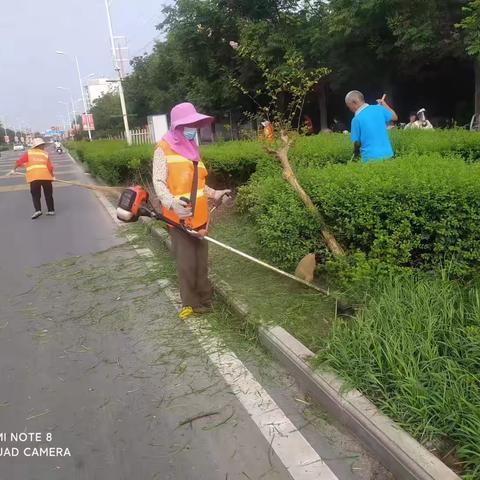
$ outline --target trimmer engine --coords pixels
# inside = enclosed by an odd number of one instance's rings
[[[127,188],[122,193],[120,197],[116,211],[118,219],[125,222],[136,222],[141,214],[140,210],[148,201],[149,196],[147,191],[144,190],[142,186],[136,186]]]

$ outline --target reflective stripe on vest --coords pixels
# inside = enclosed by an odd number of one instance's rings
[[[26,170],[26,179],[27,183],[37,180],[54,180],[48,168],[48,155],[41,150],[37,149],[33,149],[28,152],[28,160],[25,166]]]
[[[193,162],[173,151],[169,145],[163,140],[157,147],[162,149],[167,161],[167,186],[170,192],[177,200],[183,197],[190,199],[194,172]],[[198,161],[198,179],[197,198],[194,216],[183,221],[187,227],[197,229],[208,223],[208,200],[205,194],[206,177],[208,173],[202,161]],[[179,224],[180,220],[176,214],[168,209],[162,207],[162,214],[167,218]]]

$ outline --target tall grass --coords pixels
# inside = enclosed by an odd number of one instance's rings
[[[337,321],[316,360],[334,368],[355,387],[365,393],[387,414],[394,418],[420,441],[442,440],[445,445],[452,441],[455,446],[455,456],[467,479],[480,479],[480,290],[473,288],[467,289],[443,276],[439,278],[430,278],[411,275],[382,280],[370,294],[366,307],[354,321]]]

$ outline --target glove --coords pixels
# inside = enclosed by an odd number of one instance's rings
[[[216,190],[214,194],[214,201],[217,202],[218,202],[223,199],[224,196],[227,196],[231,194],[231,190],[230,189],[227,189],[223,190]]]
[[[190,206],[188,206],[188,203],[182,200],[178,200],[176,198],[172,204],[171,208],[176,215],[181,219],[185,219],[191,217],[192,215],[192,211]]]

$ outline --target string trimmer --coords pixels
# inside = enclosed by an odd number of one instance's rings
[[[184,225],[175,222],[165,217],[161,214],[148,207],[149,194],[140,186],[136,186],[125,189],[119,200],[117,210],[117,218],[124,222],[134,222],[138,221],[139,217],[148,217],[165,223],[188,234],[209,242],[228,251],[244,258],[254,263],[304,285],[328,296],[330,295],[329,291],[313,284],[275,267],[267,263],[219,241],[207,235],[200,237],[198,232],[191,230]]]
[[[105,186],[93,184],[86,184],[79,182],[73,181],[61,180],[56,178],[52,181],[59,183],[75,186],[96,191],[114,192],[118,192],[123,187],[115,187]],[[25,173],[15,171],[11,171],[5,176],[11,176],[13,175],[25,177]]]

